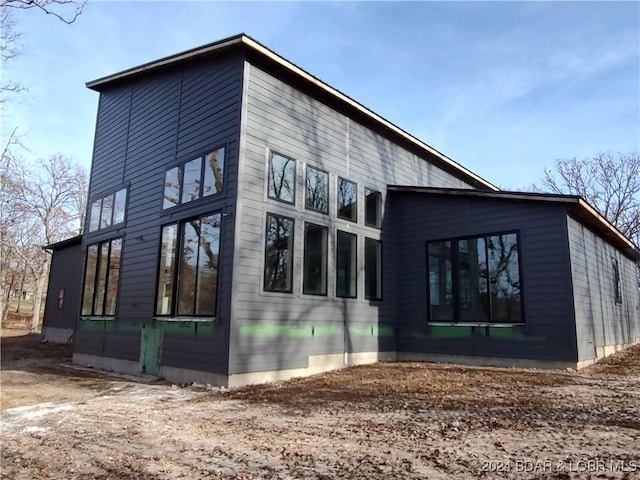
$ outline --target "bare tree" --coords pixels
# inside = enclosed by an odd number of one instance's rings
[[[49,257],[40,247],[79,233],[80,228],[73,228],[84,215],[84,206],[81,199],[86,198],[86,171],[58,153],[31,166],[25,161],[11,163],[11,169],[7,170],[5,183],[12,193],[3,196],[0,204],[2,219],[4,275],[9,266],[21,262],[24,266],[26,276],[34,287],[32,331],[38,330],[41,302],[46,286],[49,264]],[[7,154],[7,166],[12,158]]]
[[[554,170],[545,169],[541,188],[534,187],[538,190],[549,190],[554,193],[578,195],[582,196],[627,237],[637,245],[640,244],[640,154],[631,152],[624,154],[620,153],[615,156],[609,153],[602,153],[592,158],[578,159],[557,160]]]
[[[72,24],[82,12],[88,0],[2,0],[1,6],[3,10],[8,8],[12,9],[23,10],[36,9],[53,16],[65,23]]]

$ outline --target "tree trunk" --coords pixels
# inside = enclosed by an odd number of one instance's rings
[[[24,289],[24,283],[25,277],[23,273],[21,280],[17,304],[16,313],[20,312],[23,295]]]
[[[38,333],[40,330],[40,312],[42,303],[42,299],[48,277],[49,263],[47,260],[47,262],[38,278],[37,277],[33,301],[33,310],[31,324],[31,333]]]

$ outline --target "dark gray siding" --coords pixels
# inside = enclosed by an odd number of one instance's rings
[[[635,274],[635,263],[576,220],[568,216],[568,223],[572,268],[579,361],[596,358],[596,348],[601,347],[633,343],[640,334],[640,295]],[[622,302],[616,304],[614,264],[618,261]]]
[[[393,246],[398,252],[398,278],[399,308],[397,312],[398,328],[398,352],[411,352],[550,360],[576,361],[575,333],[565,209],[556,205],[475,198],[394,192],[391,201],[395,217],[391,227],[395,233]],[[476,236],[517,230],[520,239],[521,269],[525,322],[523,326],[506,327],[430,326],[427,321],[427,274],[426,241],[469,236]]]
[[[79,311],[82,278],[81,274],[82,256],[82,249],[80,243],[57,250],[52,252],[47,295],[45,305],[43,324],[43,328],[56,328],[73,330]],[[58,304],[58,297],[60,289],[64,289],[64,300],[61,309]]]
[[[138,361],[140,354],[141,324],[153,324],[157,269],[162,225],[207,213],[223,212],[216,328],[196,327],[190,322],[183,328],[173,328],[166,322],[159,323],[157,328],[163,328],[162,365],[226,373],[231,286],[233,241],[243,59],[238,55],[227,55],[213,60],[199,61],[138,78],[127,83],[101,92],[90,186],[90,201],[123,187],[128,187],[126,222],[122,227],[85,235],[83,247],[103,239],[124,236],[117,312],[113,328],[107,326],[102,330],[84,325],[76,351]],[[220,146],[226,146],[223,193],[162,211],[164,171],[175,164],[190,160]]]
[[[308,355],[356,352],[395,351],[394,309],[381,309],[381,304],[390,305],[397,292],[394,278],[395,260],[388,243],[393,232],[364,226],[364,188],[368,187],[386,194],[386,184],[411,184],[446,187],[471,188],[463,182],[325,104],[281,81],[252,64],[247,63],[245,77],[243,152],[241,156],[233,293],[230,373],[238,373],[303,367],[307,365]],[[266,213],[273,213],[295,218],[293,294],[273,293],[262,291]],[[306,221],[329,227],[328,297],[315,297],[302,294],[303,229]],[[335,240],[337,229],[357,234],[358,252],[358,299],[335,298]],[[266,174],[270,150],[295,158],[297,162],[296,201],[294,206],[267,199]],[[365,236],[383,241],[383,303],[364,300],[364,244]],[[329,216],[304,209],[304,177],[307,164],[330,172]],[[358,224],[338,219],[336,213],[336,186],[338,175],[358,183]]]

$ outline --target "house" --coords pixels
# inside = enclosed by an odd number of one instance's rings
[[[640,301],[635,271],[640,251],[580,197],[505,192],[244,34],[89,82],[88,87],[100,93],[89,195],[89,213],[81,245],[82,265],[55,263],[69,277],[81,278],[82,298],[73,340],[74,362],[123,372],[159,375],[176,382],[201,382],[233,386],[311,374],[348,365],[386,360],[441,360],[463,363],[577,368],[640,339]],[[52,271],[50,291],[56,292],[58,274]]]

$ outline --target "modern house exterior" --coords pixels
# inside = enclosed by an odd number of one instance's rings
[[[385,360],[439,360],[481,364],[580,367],[640,339],[640,297],[635,271],[640,251],[580,197],[505,192],[247,36],[243,34],[90,82],[88,87],[100,93],[86,227],[76,256],[82,265],[62,261],[52,264],[49,297],[63,279],[76,278],[79,286],[73,340],[74,362],[123,372],[159,375],[176,382],[202,382],[231,386],[311,374],[348,365]],[[45,317],[45,330],[56,322]]]

